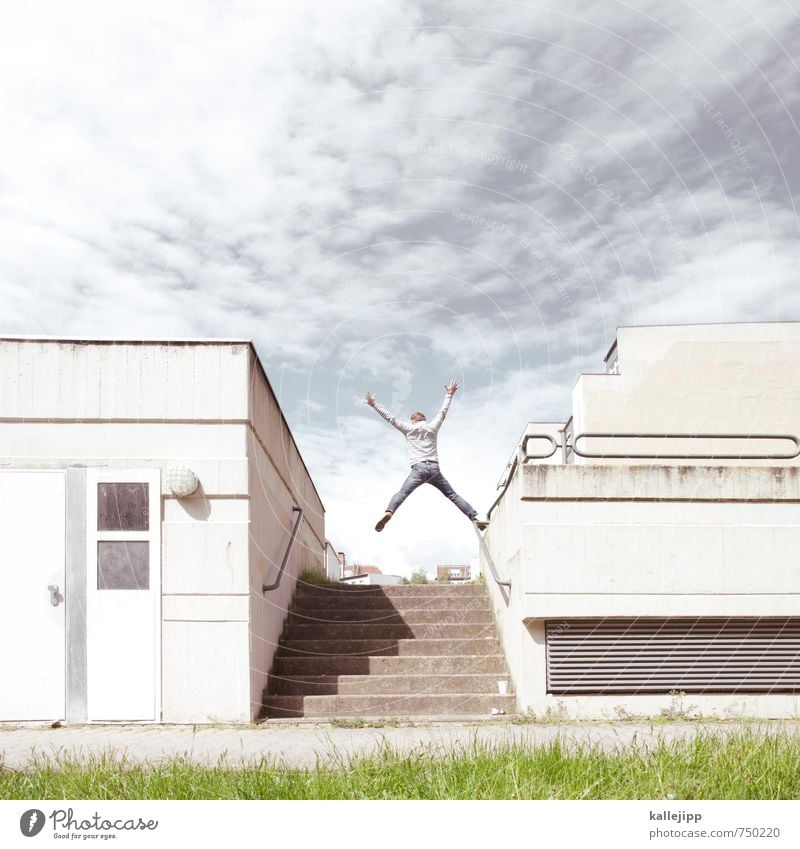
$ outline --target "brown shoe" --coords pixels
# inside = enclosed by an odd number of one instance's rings
[[[375,526],[375,530],[378,532],[382,531],[385,526],[392,517],[392,512],[386,511],[381,519],[377,523]]]

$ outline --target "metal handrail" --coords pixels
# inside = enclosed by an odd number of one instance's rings
[[[569,454],[572,449],[572,445],[570,440],[573,435],[573,416],[570,416],[564,426],[559,432],[561,438],[562,460],[562,464],[568,464],[570,461]]]
[[[524,460],[531,459],[546,459],[554,455],[559,448],[559,445],[555,438],[549,434],[526,434],[521,443],[521,448],[524,456]],[[527,449],[527,444],[530,439],[546,439],[551,443],[552,449],[548,454],[542,455],[529,455]]]
[[[733,459],[786,460],[794,459],[800,455],[800,440],[797,436],[785,434],[693,434],[687,433],[679,434],[657,433],[602,433],[597,432],[577,434],[569,447],[576,456],[589,459]],[[587,438],[617,438],[682,439],[751,439],[774,440],[791,440],[795,447],[794,454],[666,454],[628,453],[595,453],[578,450],[578,441]]]
[[[304,513],[303,507],[293,506],[292,511],[298,513],[291,534],[278,574],[276,581],[269,585],[262,585],[262,594],[278,588],[280,584],[287,564],[296,539],[298,529]]]
[[[494,562],[481,532],[477,526],[473,522],[473,525],[475,532],[479,539],[481,547],[488,563],[493,577],[496,583],[500,586],[511,587],[511,582],[501,580]]]
[[[800,456],[800,440],[797,436],[785,434],[676,434],[654,433],[605,433],[595,432],[579,434],[570,441],[570,434],[567,425],[561,432],[564,440],[561,446],[565,463],[568,450],[577,456],[589,459],[763,459],[790,460]],[[794,442],[795,450],[793,454],[747,454],[660,454],[626,453],[615,454],[582,452],[577,446],[578,441],[587,438],[635,438],[698,439],[784,439]],[[556,452],[541,456],[527,454],[527,441],[531,438],[545,438],[555,445],[555,438],[546,434],[526,434],[521,444],[523,450],[521,460],[516,455],[508,472],[502,489],[487,512],[488,518],[505,494],[513,478],[518,465],[530,459],[546,459]]]
[[[518,465],[530,459],[546,459],[554,455],[559,448],[559,444],[554,437],[548,434],[526,434],[521,441],[521,457],[516,454],[501,491],[487,512],[487,517],[491,517],[492,512],[504,495],[508,488]],[[495,564],[487,545],[479,529],[475,525],[475,531],[479,539],[482,550],[489,565],[493,578],[498,585],[510,588],[512,582],[501,580]],[[552,449],[547,455],[528,455],[528,441],[535,438],[544,439],[550,442]]]
[[[526,434],[521,441],[521,455],[516,455],[508,471],[502,489],[487,512],[489,518],[505,494],[519,466],[531,459],[546,459],[553,456],[560,447],[566,463],[568,450],[581,458],[594,459],[610,458],[617,459],[749,459],[790,460],[800,456],[800,437],[787,434],[678,434],[656,433],[586,433],[573,435],[568,432],[570,420],[562,431],[563,441],[560,446],[550,434]],[[795,449],[793,454],[694,454],[592,453],[580,451],[577,447],[579,440],[588,438],[629,438],[672,439],[745,439],[789,440],[794,443]],[[546,438],[553,447],[548,455],[529,455],[527,449],[528,441],[533,438]],[[476,526],[475,529],[497,585],[511,587],[510,581],[501,581],[490,553],[481,533]]]
[[[526,434],[521,441],[521,449],[522,457],[516,454],[507,475],[501,491],[487,512],[487,517],[491,517],[492,512],[504,495],[514,476],[517,466],[531,459],[546,459],[555,454],[559,447],[555,438],[548,434]],[[553,446],[553,450],[547,455],[529,455],[527,452],[527,441],[532,438],[543,438],[548,440]]]

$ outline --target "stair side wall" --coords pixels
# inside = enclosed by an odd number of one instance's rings
[[[249,388],[250,429],[247,440],[249,510],[249,720],[254,721],[260,715],[263,693],[299,575],[307,568],[325,573],[325,555],[324,507],[279,406],[278,401],[255,354],[251,352]],[[295,518],[292,507],[296,505],[303,508],[304,514],[295,545],[280,586],[264,595],[261,586],[275,582]]]

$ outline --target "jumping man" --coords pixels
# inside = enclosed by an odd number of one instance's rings
[[[398,420],[388,411],[376,402],[373,393],[367,392],[365,396],[365,402],[372,407],[386,420],[406,436],[411,472],[399,490],[391,499],[384,514],[374,527],[376,531],[381,532],[396,510],[417,487],[425,483],[435,486],[481,529],[489,523],[478,518],[477,511],[454,491],[450,484],[440,471],[437,453],[437,435],[446,415],[453,396],[460,386],[454,378],[446,388],[446,394],[441,408],[433,420],[428,424],[424,412],[417,411],[412,414],[410,422]]]

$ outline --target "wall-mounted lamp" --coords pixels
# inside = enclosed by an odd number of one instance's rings
[[[179,498],[187,497],[193,494],[197,489],[199,485],[199,481],[196,475],[191,469],[181,466],[177,466],[169,469],[167,473],[167,485],[172,494]]]

